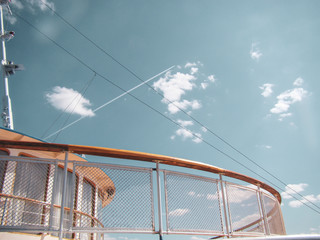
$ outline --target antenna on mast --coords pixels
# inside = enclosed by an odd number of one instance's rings
[[[3,7],[6,6],[8,10],[9,14],[11,14],[11,10],[10,9],[9,4],[11,0],[0,0],[0,4],[1,32],[0,39],[2,43],[2,46],[3,58],[1,62],[2,68],[4,88],[3,104],[3,108],[1,116],[3,120],[3,126],[10,129],[14,129],[13,120],[11,101],[9,94],[9,87],[8,78],[9,76],[14,74],[16,70],[23,70],[23,66],[21,65],[14,64],[13,62],[7,60],[6,55],[6,49],[5,42],[8,41],[13,38],[15,33],[13,31],[7,32],[6,32],[4,28],[3,13]]]

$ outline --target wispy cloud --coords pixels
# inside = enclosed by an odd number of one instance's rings
[[[302,85],[304,82],[304,80],[300,77],[299,77],[294,81],[293,85],[296,86],[302,86]]]
[[[171,101],[171,103],[179,104],[181,101],[182,96],[186,94],[186,91],[191,91],[195,86],[194,82],[197,78],[191,74],[178,72],[172,75],[169,71],[164,77],[162,77],[152,85],[157,90],[163,91],[164,99],[161,101],[169,105]],[[177,112],[175,111],[171,112],[169,108],[168,110],[173,114]]]
[[[318,227],[314,228],[310,228],[310,234],[320,234],[320,224]]]
[[[162,92],[164,97],[161,101],[167,105],[168,112],[172,115],[177,114],[182,110],[190,114],[195,110],[202,108],[202,102],[198,99],[191,99],[188,94],[189,93],[195,90],[198,91],[202,91],[206,89],[209,85],[216,82],[216,78],[213,74],[207,75],[207,76],[200,71],[203,66],[202,62],[196,61],[198,62],[188,62],[183,66],[178,66],[176,71],[170,71],[165,74],[165,76],[161,77],[158,81],[154,82],[153,87],[158,91]],[[181,127],[175,131],[174,135],[170,137],[173,140],[179,137],[183,140],[189,139],[196,143],[202,142],[201,137],[200,130],[196,131],[192,131],[186,128],[194,125],[192,121],[177,120],[177,122]],[[199,83],[200,78],[203,80]],[[206,131],[202,129],[203,133]]]
[[[201,237],[193,236],[189,239],[194,240],[207,240],[208,238]]]
[[[304,183],[300,183],[298,184],[288,184],[285,188],[285,192],[282,192],[281,195],[284,199],[290,199],[294,198],[291,196],[297,194],[295,193],[300,193],[304,191],[308,186],[308,184]]]
[[[200,133],[197,133],[193,132],[186,127],[194,126],[192,125],[195,124],[191,121],[186,121],[178,119],[177,122],[181,127],[175,131],[175,134],[171,136],[172,141],[173,140],[178,136],[182,138],[183,140],[190,139],[194,142],[197,143],[198,143],[202,142],[201,136],[202,137]]]
[[[188,213],[189,212],[191,211],[188,209],[176,209],[174,210],[169,212],[169,216],[182,216]]]
[[[281,121],[285,118],[293,115],[291,114],[293,113],[288,112],[291,105],[297,102],[301,102],[307,95],[308,91],[301,87],[295,87],[297,88],[290,89],[283,92],[279,95],[277,97],[277,102],[271,110],[269,111],[273,114],[278,114],[279,116],[279,120]],[[301,86],[303,82],[303,78],[299,78],[294,81],[293,85],[296,86]]]
[[[312,203],[319,203],[320,201],[320,194],[316,196],[313,194],[305,196],[304,195],[304,199],[300,200],[294,200],[289,202],[289,206],[293,207],[294,208],[298,208],[305,204],[307,204],[311,202]]]
[[[43,12],[50,11],[52,11],[48,8],[55,10],[55,6],[53,2],[48,0],[24,0],[23,3],[19,0],[15,0],[10,3],[13,12],[18,11],[22,11],[20,10],[26,9],[30,11],[34,14],[35,14],[39,11]],[[13,15],[7,14],[6,18],[9,22],[9,23],[13,25],[14,24],[17,22],[17,18]]]
[[[12,1],[11,5],[19,9],[23,9],[25,5],[28,8],[33,11],[39,10],[43,11],[47,11],[51,9],[47,8],[49,7],[54,10],[55,8],[55,6],[53,2],[52,1],[44,0],[23,0],[24,4],[22,4],[20,0],[16,0]]]
[[[206,78],[208,79],[206,79],[201,83],[201,87],[202,89],[206,89],[209,85],[211,83],[215,83],[216,81],[216,79],[214,75],[210,75]]]
[[[274,85],[269,83],[266,83],[264,84],[260,87],[259,87],[263,92],[260,94],[265,97],[269,97],[273,92],[272,88],[273,88]]]
[[[65,111],[65,112],[69,113],[78,114],[78,115],[91,117],[95,115],[93,111],[89,108],[91,104],[89,100],[84,98],[80,93],[70,88],[69,88],[57,86],[52,89],[52,92],[46,94],[46,98],[49,103],[54,107],[59,110]]]
[[[314,203],[320,203],[320,194],[316,195],[312,194],[306,195],[300,200],[292,200],[295,196],[295,198],[299,198],[301,197],[297,195],[299,194],[305,191],[305,190],[308,186],[308,184],[304,183],[300,183],[298,184],[288,184],[285,188],[285,192],[282,192],[281,195],[283,199],[290,200],[292,201],[289,202],[289,206],[294,208],[298,208],[305,204]]]
[[[258,43],[254,42],[256,43],[252,43],[250,53],[250,55],[253,60],[257,60],[258,61],[261,57],[263,55],[258,47]]]
[[[178,112],[182,109],[183,110],[191,109],[193,110],[201,108],[201,104],[199,100],[194,100],[190,101],[186,100],[181,100],[183,101],[179,101],[173,102],[168,104],[168,109],[171,114],[174,114]]]

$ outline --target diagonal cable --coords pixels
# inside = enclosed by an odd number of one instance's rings
[[[15,13],[15,15],[25,22],[30,26],[57,46],[63,50],[68,54],[75,59],[84,66],[93,72],[95,72],[94,69],[77,57],[69,51],[55,41],[45,34],[38,29],[28,21],[22,17],[18,14]],[[237,163],[255,174],[264,179],[268,182],[270,182],[271,181],[267,180],[263,177],[241,163],[234,158],[229,155],[216,147],[210,143],[206,141],[202,141],[204,142],[219,152]],[[180,127],[186,129],[183,126],[167,116],[157,110],[148,104],[144,102],[135,96],[129,93],[128,94],[141,103],[145,105],[154,111],[166,118]],[[125,90],[104,76],[98,73],[96,74],[114,86],[125,92]],[[306,201],[319,208],[318,206],[313,203],[308,199],[301,195],[293,189],[291,190],[298,194]],[[293,197],[311,209],[320,214],[320,212],[314,209],[310,206],[306,204],[302,201],[291,195]],[[258,165],[262,170],[266,171],[264,168],[259,165]],[[277,186],[280,190],[281,188],[276,185],[272,183],[271,184],[275,186]],[[193,133],[195,137],[199,138],[199,136],[197,136]],[[159,93],[157,93],[161,95],[163,94]],[[206,127],[208,130],[210,129]],[[190,116],[189,114],[186,115]],[[218,135],[213,134],[216,136]],[[178,106],[177,107],[180,109]]]

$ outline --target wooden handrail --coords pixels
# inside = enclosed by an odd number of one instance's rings
[[[25,201],[31,202],[37,204],[45,206],[51,206],[51,203],[47,203],[42,201],[37,200],[24,197],[7,194],[0,193],[0,197],[9,198]],[[97,218],[91,215],[81,211],[74,209],[73,212],[78,214],[86,216],[98,223],[103,228],[104,226]],[[61,208],[61,206],[59,205],[53,204],[53,207],[56,208]],[[67,207],[64,207],[64,210],[71,211],[71,209]]]
[[[256,179],[239,173],[214,166],[207,164],[189,160],[167,156],[133,151],[99,147],[64,144],[37,142],[16,141],[8,140],[0,140],[0,147],[20,149],[36,150],[56,152],[63,152],[67,151],[71,153],[83,154],[116,158],[141,161],[152,162],[156,162],[168,165],[190,168],[223,175],[229,177],[244,181],[251,184],[261,187],[269,192],[278,199],[279,203],[281,203],[281,196],[279,192],[275,189],[267,184],[261,181]]]

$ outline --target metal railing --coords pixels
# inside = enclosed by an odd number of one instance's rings
[[[44,159],[6,156],[0,157],[0,189],[0,231],[12,232],[16,231],[37,233],[42,232],[50,233],[68,238],[87,239],[89,234],[91,239],[100,239],[103,233],[112,233],[116,232],[129,233],[174,234],[206,235],[220,237],[279,235],[285,234],[285,229],[282,217],[278,195],[268,193],[259,181],[236,173],[234,178],[240,179],[252,184],[256,182],[255,186],[243,186],[223,180],[223,176],[232,173],[209,165],[199,164],[190,171],[187,165],[193,166],[195,162],[171,158],[176,162],[169,165],[184,166],[178,171],[173,171],[166,169],[165,160],[169,161],[170,157],[152,155],[148,156],[138,153],[120,153],[120,158],[146,161],[145,157],[150,157],[157,167],[140,167],[70,160],[67,156],[64,161],[56,159]],[[194,169],[205,170],[212,172],[212,177],[201,176],[201,171],[195,173]],[[115,152],[107,154],[115,158]],[[105,155],[101,152],[91,155]],[[91,153],[87,148],[86,154]]]

